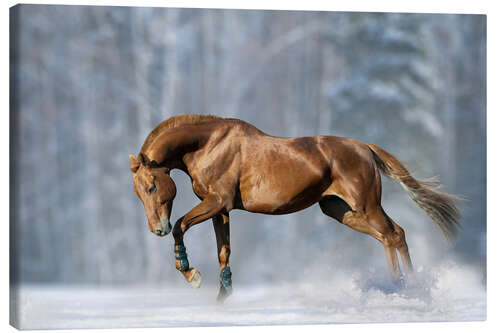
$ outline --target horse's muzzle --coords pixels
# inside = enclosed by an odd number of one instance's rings
[[[168,235],[172,229],[172,227],[170,221],[167,219],[162,219],[161,224],[161,225],[154,230],[154,233],[158,236],[162,237]]]

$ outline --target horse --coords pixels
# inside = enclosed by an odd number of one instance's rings
[[[216,238],[219,267],[219,290],[216,301],[222,302],[232,293],[232,282],[229,258],[231,251],[230,242],[229,213],[234,209],[273,215],[294,213],[317,203],[324,214],[355,230],[373,237],[383,245],[392,281],[400,284],[405,276],[400,268],[397,251],[407,276],[413,269],[404,231],[381,207],[381,173],[400,183],[414,201],[437,225],[447,239],[454,240],[460,227],[460,213],[455,203],[459,197],[440,191],[437,181],[416,180],[398,159],[376,145],[349,138],[330,136],[287,138],[270,136],[248,123],[241,120],[210,115],[185,114],[172,117],[159,124],[147,137],[137,157],[130,155],[130,169],[133,174],[134,191],[142,202],[147,216],[150,231],[161,238],[172,231],[177,269],[193,287],[200,287],[201,273],[189,264],[183,237],[191,227],[212,218]],[[172,169],[182,170],[190,177],[194,193],[202,202],[176,221],[173,228],[170,222],[172,203],[176,194],[176,186],[169,174]]]

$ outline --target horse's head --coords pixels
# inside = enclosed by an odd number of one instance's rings
[[[132,155],[129,156],[130,160],[130,169],[133,173],[134,191],[143,203],[147,216],[150,231],[159,236],[165,236],[171,231],[172,227],[170,223],[170,218],[172,203],[176,194],[176,187],[173,181],[169,175],[169,169],[158,165],[155,161],[150,161],[144,154],[140,153],[137,158]]]

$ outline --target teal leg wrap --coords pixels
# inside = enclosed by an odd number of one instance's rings
[[[181,271],[185,271],[189,269],[189,263],[187,257],[186,249],[182,240],[180,243],[176,245],[176,249],[174,248],[175,255],[176,261],[180,261],[180,267]]]
[[[217,298],[217,303],[222,304],[227,297],[232,294],[232,285],[231,276],[232,274],[229,267],[225,267],[221,270],[220,275],[220,287],[219,292]]]
[[[227,291],[231,291],[232,289],[232,282],[231,278],[232,274],[229,267],[225,267],[221,270],[220,275],[220,282],[221,288],[223,288],[227,290]]]

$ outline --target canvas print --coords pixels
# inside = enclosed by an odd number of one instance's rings
[[[421,322],[486,320],[486,15],[382,13],[44,5],[20,5],[10,8],[11,123],[10,152],[10,323],[18,329],[44,329]]]

